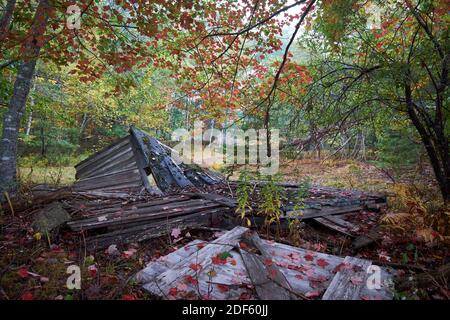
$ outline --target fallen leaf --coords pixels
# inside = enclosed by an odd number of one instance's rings
[[[242,249],[247,250],[248,249],[248,245],[244,242],[240,241],[242,242],[239,242],[239,247]]]
[[[310,254],[306,254],[304,257],[306,261],[313,261],[314,259],[313,255]]]
[[[171,288],[170,287],[169,294],[171,296],[176,297],[177,293],[177,288],[175,287]]]
[[[181,230],[178,228],[173,228],[171,232],[171,236],[175,238],[175,239],[179,237],[181,233]]]
[[[352,270],[353,268],[354,267],[350,264],[346,263],[341,263],[337,265],[333,270],[334,274],[335,273],[345,270]]]
[[[96,276],[98,270],[95,264],[93,264],[89,266],[88,269],[89,272],[92,277]]]
[[[214,277],[217,276],[217,272],[215,270],[212,270],[208,271],[207,275],[210,277]]]
[[[248,292],[244,292],[240,294],[239,300],[250,300],[252,298],[251,294],[247,293]]]
[[[317,265],[323,268],[329,265],[329,263],[324,259],[321,258],[317,260]]]
[[[225,293],[229,291],[229,290],[228,286],[220,284],[217,284],[217,288],[218,288],[220,292]]]
[[[265,259],[264,261],[264,265],[268,267],[272,266],[273,265],[273,261],[270,259]]]
[[[205,245],[205,244],[203,241],[202,243],[198,243],[197,246],[198,249],[202,249]]]
[[[132,294],[123,294],[122,296],[122,300],[140,300],[137,297]]]
[[[185,279],[184,277],[186,283],[195,285],[198,284],[198,280],[192,276],[191,275],[187,275],[186,277],[185,275]]]
[[[192,263],[190,266],[191,269],[195,271],[201,270],[202,268],[201,264]]]
[[[29,273],[27,269],[26,268],[22,268],[18,270],[17,273],[21,278],[27,278],[29,275]]]
[[[33,299],[33,294],[31,292],[27,292],[21,295],[21,300],[33,300],[34,298]]]
[[[131,258],[137,251],[136,249],[132,248],[131,249],[124,251],[122,255],[126,258]]]

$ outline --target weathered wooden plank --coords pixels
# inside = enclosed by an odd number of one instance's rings
[[[109,161],[104,163],[104,165],[96,167],[96,168],[90,171],[78,176],[79,179],[84,179],[92,177],[101,175],[106,173],[110,173],[122,170],[134,168],[138,168],[136,162],[135,158],[131,151],[118,159]]]
[[[92,249],[103,248],[113,244],[123,243],[138,242],[165,235],[170,236],[170,231],[174,228],[178,228],[182,230],[207,224],[211,216],[215,214],[220,213],[220,209],[211,209],[189,215],[166,219],[147,224],[130,227],[124,227],[105,234],[89,237],[86,240],[88,248]]]
[[[159,212],[154,212],[142,214],[133,214],[124,217],[120,216],[116,218],[105,217],[99,218],[95,221],[91,222],[86,222],[78,220],[67,224],[72,230],[77,231],[82,229],[85,230],[95,229],[105,227],[118,226],[116,225],[126,226],[127,224],[138,223],[146,223],[149,221],[160,219],[168,217],[173,217],[190,214],[191,213],[200,212],[204,210],[216,208],[220,207],[220,204],[211,203],[209,204],[204,204],[190,207],[185,209],[177,208],[168,209],[167,211]]]
[[[329,216],[325,217],[313,218],[315,219],[313,220],[331,229],[332,230],[339,232],[350,237],[355,237],[358,230],[357,226],[347,221],[336,216]]]
[[[172,189],[177,188],[192,187],[193,185],[186,177],[181,169],[170,156],[166,149],[157,140],[138,129],[131,127],[130,131],[140,149],[142,150],[144,162],[146,161],[145,166],[149,167],[158,186],[164,193]]]
[[[184,193],[192,197],[198,197],[215,202],[226,206],[231,208],[235,208],[237,204],[236,200],[231,198],[216,194],[210,193]]]
[[[275,265],[268,266],[268,271],[272,280],[279,286],[283,289],[284,293],[278,292],[279,296],[288,294],[291,299],[295,299],[294,292],[288,281],[287,281],[285,277],[278,269]],[[253,233],[248,233],[244,234],[243,238],[247,240],[259,250],[264,258],[263,260],[272,261],[272,256],[269,251],[269,247],[261,240],[256,232],[251,232]]]
[[[354,205],[350,206],[345,206],[334,208],[311,209],[309,208],[298,210],[293,210],[286,213],[287,216],[300,217],[301,220],[314,218],[345,213],[360,211],[364,208],[362,205]]]
[[[212,263],[211,258],[225,251],[228,251],[237,246],[237,245],[242,234],[249,229],[242,227],[236,227],[205,246],[194,255],[192,255],[186,259],[181,261],[170,269],[156,277],[153,282],[150,282],[144,285],[145,290],[167,297],[169,289],[186,276],[190,275],[195,277],[196,273],[190,266],[193,263],[202,265],[202,271],[205,272]]]
[[[130,136],[126,136],[126,137],[120,139],[116,142],[95,153],[95,154],[77,164],[75,167],[77,171],[82,170],[92,163],[106,159],[110,154],[114,153],[121,148],[128,145],[130,142]]]
[[[293,294],[291,294],[292,289],[282,273],[278,269],[275,265],[273,265],[271,259],[264,255],[260,256],[241,249],[240,253],[249,276],[256,289],[258,296],[261,300],[290,300],[294,298]],[[270,263],[264,262],[266,260],[270,261]]]
[[[133,178],[139,176],[139,174],[136,165],[132,168],[122,168],[112,171],[101,173],[98,175],[81,179],[75,182],[75,185],[80,186],[95,185],[96,182],[101,181],[110,181],[114,182],[118,180],[126,180],[131,177]]]
[[[370,261],[348,256],[344,260],[344,264],[352,266],[352,269],[345,268],[342,270],[337,272],[324,294],[322,298],[324,300],[360,300],[360,293],[363,286],[366,286],[366,281],[368,276],[367,269],[372,263]]]

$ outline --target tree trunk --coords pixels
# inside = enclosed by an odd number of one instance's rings
[[[29,113],[25,131],[25,135],[28,136],[30,135],[32,123],[33,118],[34,100],[33,95],[31,95],[30,98],[30,109],[31,109]],[[35,81],[33,81],[32,84],[32,90],[34,93],[35,89]]]
[[[25,111],[26,100],[30,90],[31,82],[33,77],[38,56],[41,48],[44,42],[44,34],[47,26],[48,14],[50,8],[48,0],[41,0],[38,5],[30,32],[30,36],[24,45],[23,55],[26,56],[19,67],[12,95],[8,106],[8,110],[4,113],[2,139],[0,142],[0,189],[1,193],[0,197],[2,197],[5,191],[12,192],[16,190],[17,186],[16,174],[17,166],[17,156],[18,136],[21,119]]]
[[[422,123],[420,115],[417,110],[412,97],[412,93],[410,85],[406,83],[405,86],[405,98],[407,106],[407,110],[409,117],[419,134],[428,156],[441,192],[443,199],[445,203],[450,203],[450,156],[447,151],[448,149],[448,139],[445,135],[445,130],[439,127],[439,123],[434,123],[432,127],[427,127],[427,125]],[[434,137],[430,131],[432,129],[435,133]],[[439,128],[435,128],[436,125]]]
[[[32,122],[33,116],[33,111],[31,110],[28,117],[25,133],[26,136],[29,136],[30,135]]]
[[[0,44],[6,38],[9,32],[10,26],[12,19],[16,3],[16,0],[8,0],[5,10],[5,12],[0,21]]]

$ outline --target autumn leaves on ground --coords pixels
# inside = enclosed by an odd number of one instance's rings
[[[169,145],[180,128],[193,133],[196,122],[203,122],[203,130],[267,130],[267,155],[276,154],[271,145],[278,132],[282,165],[275,179],[388,194],[388,208],[356,217],[360,233],[368,233],[375,227],[379,236],[371,246],[354,252],[347,238],[313,223],[299,223],[295,231],[278,234],[283,242],[341,256],[356,255],[395,267],[406,279],[420,273],[421,280],[407,286],[399,284],[395,299],[448,299],[450,216],[449,75],[450,57],[448,0],[231,0],[209,1],[138,0],[128,1],[90,0],[0,0],[0,204],[0,299],[154,299],[133,282],[133,275],[150,261],[196,238],[208,240],[214,238],[214,231],[196,230],[168,232],[166,236],[136,244],[110,246],[107,250],[88,252],[83,237],[63,229],[44,235],[33,230],[30,191],[35,186],[55,187],[71,185],[76,179],[74,165],[129,134],[130,126],[136,126]],[[67,290],[68,265],[81,265],[82,290]],[[218,167],[224,175],[236,180],[251,168],[241,167]],[[270,197],[270,190],[258,197],[262,206]],[[266,203],[273,211],[280,212],[279,203]],[[149,168],[140,167],[140,176],[145,176]],[[203,142],[207,144],[215,141],[210,134]],[[278,233],[268,234],[262,229],[261,236],[273,237]]]
[[[1,215],[2,233],[0,239],[2,255],[0,262],[0,291],[3,299],[155,299],[134,282],[133,276],[149,262],[171,252],[195,239],[210,241],[217,236],[214,231],[191,230],[180,232],[173,230],[163,237],[129,245],[113,245],[104,250],[90,252],[85,249],[82,236],[65,230],[49,235],[36,234],[30,226],[31,216],[23,212],[14,215]],[[448,242],[447,231],[441,228],[447,224],[440,219],[448,219],[448,212],[440,212],[439,206],[432,203],[436,189],[427,169],[416,168],[413,172],[408,172],[394,181],[385,173],[367,163],[350,160],[329,160],[306,159],[287,162],[280,167],[285,181],[316,181],[322,185],[371,191],[387,192],[389,196],[389,207],[379,214],[373,213],[353,217],[363,231],[367,232],[379,223],[382,227],[382,238],[371,247],[358,252],[359,256],[375,261],[380,264],[387,263],[401,268],[405,278],[414,274],[432,270],[448,261]],[[281,234],[281,240],[311,250],[343,256],[354,254],[349,239],[321,227],[308,225],[298,230],[298,234]],[[423,288],[410,287],[396,293],[397,299],[449,299],[449,293],[444,280],[437,278],[435,282]],[[67,267],[73,264],[81,266],[82,278],[82,290],[67,290],[66,283],[68,278]],[[260,236],[266,236],[263,229]]]

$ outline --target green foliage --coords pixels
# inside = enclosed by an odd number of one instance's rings
[[[252,222],[248,216],[252,209],[251,205],[250,196],[252,191],[252,187],[249,180],[251,180],[251,176],[247,170],[243,170],[240,175],[236,192],[237,200],[237,206],[235,211],[239,216],[245,225],[250,226]]]
[[[401,127],[396,129],[390,128],[386,128],[381,134],[376,145],[377,149],[377,158],[374,162],[376,165],[384,169],[390,169],[396,172],[415,165],[418,161],[422,148],[419,141],[414,139],[416,134],[413,128],[409,127]]]
[[[282,186],[278,185],[276,182],[279,177],[268,176],[268,180],[266,184],[262,187],[261,192],[261,202],[259,206],[258,214],[264,217],[264,222],[268,232],[271,225],[275,223],[277,226],[277,233],[279,236],[280,228],[280,218],[283,213],[281,209],[283,200],[287,198],[284,190]]]

